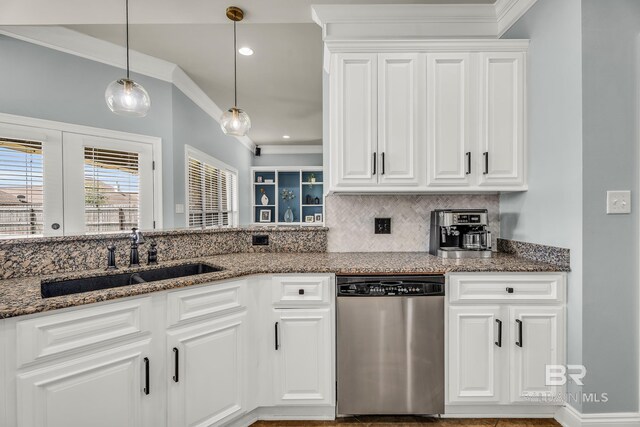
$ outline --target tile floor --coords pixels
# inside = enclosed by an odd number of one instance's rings
[[[355,417],[338,418],[334,421],[259,421],[253,424],[252,427],[310,427],[314,426],[331,427],[349,426],[352,427],[373,427],[377,426],[386,427],[402,427],[433,426],[452,427],[456,426],[477,427],[557,427],[561,425],[552,419],[457,419],[453,418],[441,419],[427,417],[401,416],[403,417],[359,416]]]

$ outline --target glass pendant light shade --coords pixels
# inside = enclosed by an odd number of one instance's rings
[[[233,107],[222,114],[220,121],[221,128],[226,135],[237,136],[245,136],[251,127],[251,122],[247,113],[240,109]]]
[[[144,87],[132,80],[125,78],[111,82],[107,87],[105,93],[105,99],[107,104],[111,111],[119,115],[137,117],[143,117],[147,115],[151,105],[150,97]]]

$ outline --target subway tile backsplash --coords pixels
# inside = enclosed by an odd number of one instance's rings
[[[447,195],[331,195],[326,197],[325,225],[329,228],[328,239],[328,252],[379,252],[392,251],[415,252],[427,252],[430,232],[430,212],[435,209],[456,208],[486,208],[489,212],[489,221],[493,239],[493,247],[496,251],[496,241],[499,236],[500,227],[499,218],[499,196],[494,194],[470,195],[463,194]],[[374,234],[374,220],[377,217],[391,218],[391,234]]]

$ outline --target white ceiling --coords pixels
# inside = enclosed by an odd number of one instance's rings
[[[250,57],[238,56],[238,104],[251,116],[252,128],[248,136],[258,145],[281,144],[320,144],[322,137],[322,47],[321,28],[311,21],[311,4],[493,4],[493,0],[241,0],[130,0],[131,49],[178,64],[221,109],[231,108],[233,101],[233,69],[232,26],[225,16],[225,8],[232,4],[245,9],[245,20],[238,25],[238,46],[248,45],[256,52]],[[124,46],[123,1],[85,0],[0,0],[0,25],[63,25],[78,32]],[[282,138],[284,134],[292,136],[288,141]]]

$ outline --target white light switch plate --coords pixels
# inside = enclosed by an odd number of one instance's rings
[[[631,191],[607,191],[607,214],[627,214],[631,213]]]
[[[177,214],[181,214],[185,213],[185,208],[184,204],[176,204],[175,207],[175,213]]]

